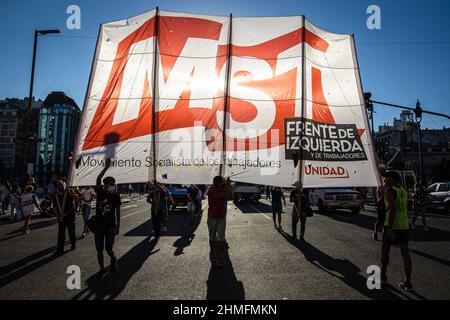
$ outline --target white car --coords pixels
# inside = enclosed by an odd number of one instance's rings
[[[441,183],[436,183],[430,186],[426,189],[427,197],[426,206],[431,209],[445,210],[448,213],[450,213],[450,182],[443,182]]]
[[[360,212],[364,204],[364,200],[362,196],[359,192],[350,189],[336,188],[330,188],[328,189],[313,189],[310,193],[310,198],[311,204],[318,207],[319,212],[323,213],[328,210],[343,209],[348,209],[352,211],[352,213],[357,214]]]

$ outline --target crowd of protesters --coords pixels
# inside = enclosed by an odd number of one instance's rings
[[[98,276],[100,280],[105,273],[104,250],[110,258],[110,272],[117,272],[117,259],[114,252],[115,237],[120,233],[121,199],[115,179],[110,176],[104,177],[110,166],[112,159],[106,159],[104,168],[97,177],[95,186],[84,186],[80,189],[68,187],[64,179],[53,176],[47,187],[48,197],[39,202],[37,197],[38,187],[34,179],[30,177],[24,187],[13,186],[6,180],[0,181],[0,202],[1,214],[5,215],[9,207],[12,221],[24,219],[23,232],[27,235],[30,231],[30,221],[35,212],[49,211],[57,218],[58,226],[56,254],[64,254],[66,231],[70,241],[71,250],[75,250],[77,242],[93,232],[99,268]],[[413,196],[413,215],[411,223],[408,218],[408,193],[400,184],[400,175],[391,170],[384,175],[384,184],[373,193],[377,217],[373,233],[373,239],[379,241],[378,234],[382,231],[381,244],[381,280],[386,283],[390,249],[393,245],[399,246],[404,263],[405,278],[400,285],[405,290],[412,290],[411,276],[412,264],[408,249],[410,228],[415,228],[417,219],[420,214],[425,231],[427,231],[425,202],[426,196],[426,185],[422,183],[415,184]],[[218,176],[213,179],[212,184],[207,191],[208,201],[207,225],[209,234],[210,262],[222,268],[226,245],[226,232],[227,202],[235,198],[230,179]],[[168,189],[160,183],[154,181],[147,184],[141,184],[136,188],[131,184],[122,187],[122,191],[130,195],[136,191],[141,195],[147,194],[147,202],[151,205],[150,214],[152,225],[152,235],[157,241],[167,229],[167,223],[170,207],[174,205],[174,201]],[[291,242],[305,241],[307,218],[313,215],[311,207],[309,191],[301,186],[301,182],[296,182],[289,195],[289,200],[292,204],[291,219]],[[285,191],[281,188],[267,186],[263,191],[271,204],[274,227],[278,232],[282,230],[282,214],[286,205]],[[192,184],[187,189],[187,209],[191,226],[201,213],[202,201],[204,191]],[[83,219],[83,227],[79,237],[76,236],[75,225],[76,214],[79,210]],[[93,201],[95,201],[95,215],[91,214]],[[297,238],[299,221],[300,225],[299,239]]]

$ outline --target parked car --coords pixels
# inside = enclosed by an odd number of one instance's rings
[[[444,210],[448,213],[450,213],[450,182],[442,182],[433,184],[426,189],[427,197],[426,203],[426,207],[431,209]]]
[[[187,195],[187,190],[188,186],[182,185],[169,185],[168,188],[169,192],[172,197],[174,201],[174,205],[172,205],[170,209],[174,211],[179,207],[187,207],[188,200]]]
[[[364,204],[364,200],[360,192],[353,190],[349,189],[337,188],[332,188],[328,189],[313,189],[310,193],[310,198],[311,204],[317,206],[319,211],[323,213],[331,209],[333,210],[338,209],[348,209],[352,211],[352,213],[357,214],[360,212]]]
[[[232,184],[234,191],[234,203],[237,203],[242,200],[258,202],[261,198],[261,189],[259,185],[239,182],[236,182]]]

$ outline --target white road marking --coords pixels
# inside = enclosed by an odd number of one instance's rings
[[[149,207],[147,208],[146,208],[142,210],[135,212],[129,214],[121,217],[121,219],[123,219],[134,215],[142,212],[146,211],[150,212],[150,207]]]
[[[259,210],[253,205],[249,205],[256,210],[258,212],[269,220],[272,221],[272,219]]]
[[[137,205],[128,205],[121,208],[124,209],[135,208],[139,206]]]

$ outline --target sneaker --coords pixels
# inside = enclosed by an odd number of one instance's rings
[[[163,226],[162,230],[163,232],[167,232],[167,227],[165,226]]]
[[[408,283],[404,281],[402,281],[399,285],[400,288],[408,292],[412,291],[413,289],[412,284],[410,283]]]
[[[373,233],[373,235],[372,236],[374,241],[378,241],[379,240],[378,237],[378,233]]]
[[[100,270],[99,270],[96,276],[97,280],[101,280],[103,277],[105,273],[105,271],[106,270],[102,269]]]
[[[278,227],[275,223],[274,228],[277,229],[278,229]]]
[[[81,240],[85,238],[85,234],[83,234],[79,236],[78,239],[79,240]]]
[[[283,230],[283,228],[280,224],[278,228],[279,230]]]
[[[111,264],[110,269],[112,273],[116,272],[117,270],[117,260],[118,259],[114,258],[112,259],[111,260]]]
[[[29,228],[25,228],[24,231],[25,234],[29,234],[30,233],[30,229]]]

